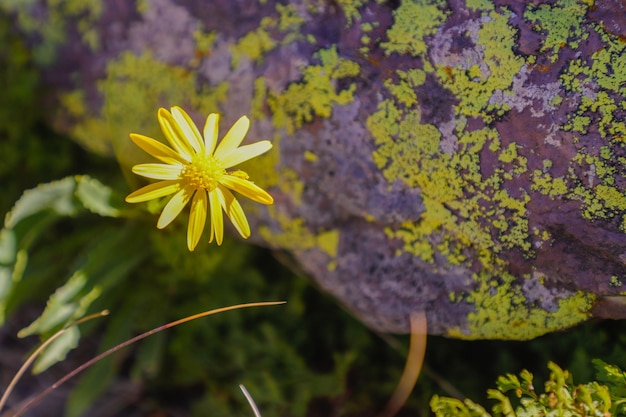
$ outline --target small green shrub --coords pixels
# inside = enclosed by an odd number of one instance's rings
[[[547,364],[551,372],[549,379],[544,383],[544,393],[537,392],[533,384],[533,375],[525,369],[518,376],[511,374],[499,377],[496,383],[498,388],[487,390],[488,398],[498,401],[492,407],[493,414],[489,414],[485,408],[469,399],[462,400],[434,395],[431,400],[431,408],[437,417],[487,417],[491,416],[524,417],[557,416],[562,417],[595,416],[599,417],[620,416],[626,415],[626,373],[617,367],[597,359],[593,361],[596,371],[597,381],[574,385],[571,374],[551,361]]]

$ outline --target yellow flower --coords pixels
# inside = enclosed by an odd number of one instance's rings
[[[249,224],[240,204],[230,190],[234,190],[240,194],[262,204],[273,204],[273,198],[265,191],[248,180],[248,175],[241,170],[227,171],[228,169],[268,151],[273,145],[266,140],[243,146],[239,146],[247,133],[250,122],[246,116],[242,116],[232,127],[217,146],[219,114],[212,113],[208,116],[204,128],[204,140],[195,124],[184,110],[178,107],[172,107],[170,112],[163,108],[158,110],[158,120],[162,130],[171,148],[154,139],[139,134],[131,133],[130,138],[139,147],[163,163],[149,163],[136,165],[131,169],[134,173],[147,178],[161,180],[137,190],[126,197],[128,203],[139,203],[173,194],[173,196],[165,206],[157,222],[157,228],[161,229],[169,225],[191,200],[191,208],[188,227],[187,244],[190,251],[195,249],[203,232],[209,207],[211,220],[210,243],[214,238],[219,246],[223,242],[223,209],[241,236],[247,238],[250,234]]]

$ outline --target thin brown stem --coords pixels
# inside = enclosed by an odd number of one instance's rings
[[[403,373],[396,389],[383,411],[379,417],[394,417],[406,402],[410,395],[418,379],[423,363],[426,349],[427,331],[427,325],[426,316],[423,310],[410,315],[410,328],[411,332],[409,345],[409,349],[405,366]]]
[[[57,388],[79,373],[106,357],[136,342],[161,331],[207,316],[227,311],[252,307],[277,305],[286,303],[283,301],[277,302],[265,302],[247,303],[230,306],[207,311],[183,318],[158,327],[143,333],[117,345],[96,356],[78,367],[57,381],[41,393],[21,407],[12,417],[19,417],[36,405],[45,397]]]
[[[96,318],[105,316],[109,314],[108,310],[104,310],[102,311],[82,318],[67,325],[55,333],[38,347],[28,358],[23,364],[10,382],[2,397],[0,400],[0,412],[3,409],[10,394],[13,390],[18,381],[19,381],[25,372],[32,363],[46,347],[72,327],[93,319]]]

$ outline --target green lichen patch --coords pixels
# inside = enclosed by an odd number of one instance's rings
[[[590,6],[593,5],[593,0],[560,0],[552,4],[542,4],[535,6],[530,3],[527,10],[524,14],[524,18],[534,23],[534,31],[546,32],[540,52],[549,52],[549,58],[551,62],[555,62],[558,58],[559,52],[562,48],[567,47],[573,49],[578,48],[581,42],[589,37],[584,24],[585,16]]]
[[[583,321],[588,318],[595,299],[595,295],[578,292],[562,297],[558,300],[558,309],[552,312],[529,303],[524,295],[522,290],[515,282],[515,277],[504,271],[496,275],[488,272],[483,272],[474,276],[477,286],[469,295],[465,301],[472,303],[476,306],[476,310],[468,315],[469,333],[456,329],[449,330],[448,336],[469,339],[476,339],[484,337],[509,339],[514,340],[529,340],[550,332],[570,327]]]
[[[360,14],[358,9],[364,5],[368,0],[338,0],[339,4],[343,10],[347,21],[346,26],[350,26],[354,21],[360,19]]]
[[[514,51],[516,31],[508,23],[510,12],[506,11],[500,12],[493,11],[488,14],[489,19],[483,22],[481,27],[476,34],[476,51],[482,55],[482,63],[461,63],[453,67],[446,65],[436,65],[436,73],[442,85],[452,92],[460,101],[455,110],[457,114],[469,117],[480,117],[488,123],[496,117],[503,115],[510,108],[501,100],[493,100],[495,93],[512,95],[513,78],[521,70],[525,63],[523,58],[516,55]]]
[[[12,13],[16,13],[19,26],[26,33],[38,35],[40,42],[34,47],[33,58],[38,64],[45,65],[52,64],[56,58],[56,50],[67,38],[68,26],[72,25],[76,27],[86,45],[93,50],[97,50],[100,46],[100,41],[96,26],[104,7],[102,0],[70,0],[66,1],[50,0],[45,0],[46,12],[45,17],[42,21],[41,16],[33,14],[31,9],[33,1],[20,1],[0,0],[0,9]]]
[[[193,33],[193,37],[196,45],[196,49],[200,55],[205,55],[209,53],[213,46],[217,38],[217,32],[207,32],[203,30],[200,24]]]
[[[465,2],[468,9],[476,11],[481,10],[492,10],[494,9],[494,5],[492,0],[466,0]]]
[[[110,153],[113,147],[122,165],[131,165],[136,163],[141,154],[128,138],[128,132],[137,132],[158,138],[162,137],[156,122],[156,110],[160,107],[169,107],[175,103],[194,110],[203,116],[215,111],[226,98],[227,84],[223,83],[213,88],[205,87],[198,91],[195,74],[182,67],[170,66],[154,58],[151,53],[147,52],[139,56],[127,52],[120,55],[117,60],[109,62],[107,69],[107,77],[97,85],[103,97],[102,115],[92,117],[86,106],[85,92],[78,90],[61,95],[61,110],[77,120],[71,133],[74,138],[88,148],[100,154]],[[101,132],[110,132],[110,136],[103,136]]]
[[[251,60],[259,63],[265,56],[269,52],[278,46],[288,44],[301,37],[299,30],[300,26],[304,23],[305,19],[297,13],[295,6],[288,4],[287,5],[277,4],[276,9],[277,15],[264,17],[260,22],[259,27],[240,38],[237,43],[232,46],[232,66],[237,67],[242,57],[245,56]]]
[[[564,199],[581,201],[581,215],[584,219],[591,220],[603,219],[608,220],[618,218],[620,230],[626,232],[626,196],[622,188],[616,184],[621,183],[626,179],[626,173],[622,162],[615,163],[611,151],[606,147],[602,147],[598,157],[586,152],[578,152],[569,162],[567,174],[559,177],[553,177],[548,169],[533,171],[531,189],[554,199]]]
[[[309,65],[303,69],[301,82],[291,84],[286,90],[280,93],[268,92],[267,102],[272,112],[273,125],[278,128],[284,128],[288,133],[292,133],[304,123],[312,121],[315,116],[329,118],[334,105],[345,105],[352,101],[356,86],[353,82],[347,88],[337,91],[336,81],[343,78],[357,76],[360,71],[359,67],[355,62],[339,57],[335,46],[328,49],[321,50],[314,55],[320,60],[320,65]]]
[[[621,39],[604,31],[600,26],[595,26],[596,31],[603,41],[604,45],[589,57],[572,60],[560,78],[566,90],[579,96],[580,100],[575,111],[563,128],[567,130],[586,134],[592,126],[596,128],[603,139],[623,143],[626,136],[626,82],[626,43]]]
[[[397,83],[387,79],[384,84],[390,91],[393,96],[402,104],[407,107],[410,107],[417,104],[417,97],[415,89],[426,81],[426,75],[425,71],[418,69],[410,69],[406,71],[402,71],[398,70],[396,73],[399,79]]]
[[[368,118],[367,126],[374,138],[377,148],[371,157],[390,184],[398,180],[405,182],[410,187],[420,189],[425,209],[418,221],[408,221],[395,228],[388,228],[387,233],[390,237],[401,238],[405,243],[404,250],[428,262],[433,262],[435,254],[444,255],[451,264],[460,265],[467,261],[471,252],[483,261],[485,267],[490,267],[492,256],[506,249],[517,248],[531,256],[526,209],[529,197],[524,191],[518,196],[511,195],[503,186],[506,181],[517,177],[526,170],[526,159],[517,153],[515,146],[508,146],[502,149],[497,131],[487,128],[464,133],[458,140],[456,153],[450,154],[440,149],[441,134],[434,125],[422,123],[419,108],[405,108],[406,100],[405,93],[398,94],[398,88],[389,88],[397,95],[396,100],[389,99],[380,103],[377,111]],[[491,175],[486,176],[481,173],[480,152],[489,152],[502,162]]]
[[[444,11],[447,3],[443,0],[410,0],[401,2],[400,6],[393,13],[394,19],[394,23],[387,32],[388,42],[383,42],[381,46],[387,55],[395,53],[403,54],[407,53],[416,56],[425,56],[428,49],[425,38],[436,33],[438,29],[448,16],[450,12]]]
[[[258,232],[266,241],[271,241],[279,247],[288,247],[294,251],[319,250],[327,255],[329,259],[327,267],[330,271],[336,268],[336,259],[340,234],[338,229],[324,230],[315,233],[309,229],[302,218],[290,218],[276,211],[274,207],[267,208],[272,212],[272,218],[276,220],[280,226],[281,232],[272,231],[266,226],[259,227]]]

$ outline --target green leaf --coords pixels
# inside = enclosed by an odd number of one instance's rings
[[[37,374],[43,372],[51,366],[65,359],[67,353],[78,345],[78,341],[80,337],[80,332],[77,326],[72,326],[65,331],[65,333],[60,336],[47,347],[38,359],[33,368],[33,373]]]
[[[0,264],[5,265],[9,265],[16,261],[15,260],[17,250],[17,246],[15,233],[9,229],[2,229],[0,232]]]
[[[88,210],[95,214],[105,217],[118,217],[123,208],[123,202],[121,198],[113,192],[111,188],[94,179],[87,176],[79,176],[75,178],[78,182],[76,192],[77,197]]]
[[[611,394],[611,397],[615,399],[626,398],[626,373],[618,367],[607,363],[599,359],[593,359],[592,362],[596,370],[598,382],[602,383],[608,386]]]
[[[78,266],[68,281],[51,296],[42,315],[29,326],[19,332],[18,336],[23,337],[34,334],[45,335],[62,326],[67,325],[85,315],[94,301],[105,291],[129,273],[145,257],[145,251],[137,248],[135,242],[128,237],[133,233],[132,229],[124,228],[113,228],[101,235],[99,240],[85,249],[79,258]],[[69,349],[73,348],[69,345],[65,345]]]
[[[35,188],[25,191],[22,196],[7,215],[5,221],[5,228],[12,228],[21,221],[37,213],[44,211],[49,211],[59,216],[73,216],[77,211],[77,206],[74,197],[74,192],[76,184],[74,177],[67,177],[61,180],[39,185]]]
[[[521,385],[516,375],[508,374],[504,376],[500,376],[497,380],[497,386],[500,391],[505,392],[512,390],[516,391],[517,395],[518,390],[521,390]]]
[[[464,401],[454,398],[446,397],[442,397],[435,395],[431,398],[430,405],[431,409],[435,414],[436,417],[447,417],[451,416],[460,417],[491,417],[491,415],[481,406],[466,398]]]
[[[501,414],[507,417],[515,417],[516,415],[512,405],[509,398],[502,392],[498,390],[493,389],[489,389],[487,392],[487,398],[494,399],[500,402],[492,407],[493,411],[497,414]]]
[[[59,327],[64,324],[68,324],[84,315],[87,308],[91,303],[101,292],[99,288],[95,287],[85,294],[81,293],[87,281],[85,276],[80,272],[74,274],[67,283],[58,289],[50,298],[42,315],[26,328],[21,330],[18,334],[19,337],[26,337],[30,335],[51,333],[54,329]]]

